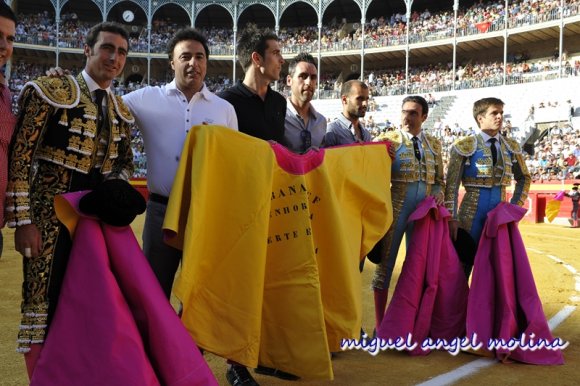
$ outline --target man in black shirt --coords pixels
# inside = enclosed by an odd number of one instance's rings
[[[287,104],[286,100],[282,95],[271,89],[270,83],[276,81],[280,78],[280,73],[284,60],[282,56],[278,36],[270,31],[258,30],[255,26],[251,26],[243,30],[237,44],[237,54],[241,65],[245,72],[244,80],[238,82],[232,87],[218,95],[232,104],[237,114],[239,131],[264,140],[274,140],[283,144],[286,108]]]
[[[237,55],[245,73],[244,80],[238,82],[232,87],[218,95],[232,104],[236,112],[239,131],[264,140],[272,140],[284,144],[284,132],[287,103],[285,98],[277,92],[271,89],[270,84],[280,78],[281,67],[284,63],[277,35],[267,30],[259,30],[253,25],[246,28],[240,35],[237,45]],[[232,385],[258,386],[258,384],[243,365],[229,360],[229,365],[226,375],[228,382]],[[260,366],[255,371],[261,374],[276,376],[283,379],[294,380],[299,377],[274,369]]]

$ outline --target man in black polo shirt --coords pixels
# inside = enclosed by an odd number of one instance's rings
[[[237,45],[237,54],[241,65],[245,72],[244,80],[238,82],[232,87],[218,95],[232,104],[237,114],[239,131],[264,140],[274,140],[283,144],[284,134],[285,117],[287,104],[286,100],[282,95],[271,89],[270,83],[278,80],[284,60],[282,56],[278,36],[269,30],[259,30],[253,25],[241,32]]]
[[[250,24],[240,35],[237,45],[237,55],[245,74],[243,81],[239,81],[232,87],[218,95],[232,104],[237,114],[239,131],[264,140],[273,140],[284,144],[284,132],[287,103],[285,97],[270,88],[270,83],[278,80],[284,60],[282,56],[278,36],[271,31],[258,29]],[[229,360],[230,365],[226,374],[226,378],[231,385],[241,385],[254,386],[258,384],[244,366]],[[286,379],[297,379],[297,377],[278,370],[259,366],[256,372],[267,375],[271,375]]]

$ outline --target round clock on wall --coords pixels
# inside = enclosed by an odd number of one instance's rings
[[[128,23],[132,22],[134,19],[134,14],[133,12],[129,10],[125,10],[122,15],[123,20]]]

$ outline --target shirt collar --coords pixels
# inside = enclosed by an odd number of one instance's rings
[[[401,130],[409,141],[411,141],[413,137],[416,137],[407,131]],[[422,139],[423,132],[421,129],[421,132],[417,135],[416,136],[421,143]]]
[[[101,88],[97,83],[86,71],[87,70],[82,70],[82,75],[85,81],[90,92],[92,93],[96,90]],[[105,89],[109,95],[111,93],[110,86]]]
[[[287,107],[294,116],[299,116],[299,115],[297,111],[293,105],[290,99],[291,98],[287,98]],[[315,117],[316,115],[316,111],[311,102],[309,105],[309,114],[311,117]]]
[[[238,88],[242,94],[246,97],[253,97],[253,96],[257,97],[261,99],[261,97],[255,92],[247,86],[244,84],[242,80],[238,80],[237,84]],[[267,99],[270,94],[274,92],[270,86],[271,85],[268,85],[265,99]]]
[[[481,135],[484,142],[489,142],[487,141],[491,138],[495,138],[497,141],[498,143],[500,140],[500,136],[499,132],[493,137],[480,130],[479,131],[480,135]]]
[[[174,94],[182,94],[182,93],[177,87],[175,79],[173,79],[170,83],[166,85],[166,93],[167,95]],[[202,89],[197,93],[200,93],[202,97],[206,99],[206,100],[209,99],[209,94],[211,94],[211,92],[207,87],[205,83],[203,83]]]
[[[354,136],[355,135],[355,131],[352,122],[341,112],[338,117],[337,119],[341,121],[351,132]],[[361,128],[361,132],[363,131],[362,129],[364,129],[364,125],[359,121],[359,127]]]

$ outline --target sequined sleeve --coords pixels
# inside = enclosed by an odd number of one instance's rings
[[[453,219],[457,219],[458,203],[458,194],[461,182],[461,178],[465,161],[465,157],[461,155],[452,146],[450,152],[447,175],[445,184],[445,205],[451,214]]]
[[[35,92],[34,87],[26,88],[21,98],[21,113],[12,139],[9,163],[9,175],[6,196],[6,217],[8,226],[13,227],[32,223],[33,217],[30,207],[30,183],[31,183],[36,150],[41,141],[49,119],[54,108],[47,103]]]
[[[531,176],[528,170],[523,157],[521,151],[513,153],[512,166],[513,173],[516,184],[513,196],[510,202],[515,205],[522,206],[524,205],[527,198],[531,182]]]
[[[107,178],[118,178],[128,180],[133,174],[134,169],[133,156],[131,145],[131,126],[128,122],[121,121],[119,130],[121,135],[121,140],[118,146],[118,159],[115,160],[112,171]]]
[[[430,140],[433,146],[435,153],[435,183],[432,189],[432,194],[436,194],[440,192],[445,192],[444,170],[442,156],[442,147],[441,142],[437,139],[431,136]]]

